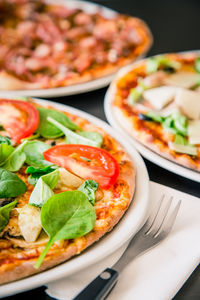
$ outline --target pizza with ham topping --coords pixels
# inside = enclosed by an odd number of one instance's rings
[[[43,89],[67,86],[88,81],[114,73],[120,67],[131,62],[148,51],[152,42],[151,34],[147,26],[142,20],[125,15],[117,14],[110,18],[105,17],[99,8],[94,13],[89,13],[81,9],[68,7],[65,3],[59,4],[43,0],[30,1],[28,0],[0,0],[0,90],[10,90]]]
[[[112,229],[118,222],[130,204],[135,190],[135,168],[129,156],[119,143],[102,129],[80,117],[66,112],[56,110],[52,107],[40,105],[32,99],[0,99],[0,113],[4,112],[4,117],[0,121],[0,284],[10,282],[42,271],[57,265],[78,254],[95,242]]]
[[[177,163],[193,170],[200,171],[200,57],[198,52],[189,52],[187,53],[158,55],[133,64],[133,66],[129,71],[118,76],[111,86],[110,90],[112,99],[112,108],[115,116],[122,128],[134,138],[145,146],[156,152],[162,156]]]

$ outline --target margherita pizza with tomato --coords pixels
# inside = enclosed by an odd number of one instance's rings
[[[132,199],[135,188],[135,169],[128,155],[121,145],[111,136],[95,125],[78,116],[49,107],[40,105],[32,99],[23,100],[5,99],[0,99],[0,241],[0,280],[1,284],[19,279],[52,267],[78,254],[111,230],[124,214]]]
[[[148,58],[133,65],[129,71],[116,78],[111,87],[112,109],[119,124],[135,139],[152,150],[164,157],[188,168],[200,171],[200,57],[198,53],[194,52],[187,52],[189,53],[160,55]]]
[[[147,52],[152,43],[152,37],[150,31],[145,23],[140,19],[115,13],[112,17],[106,17],[102,9],[98,8],[94,9],[93,5],[90,13],[82,9],[68,7],[64,0],[62,5],[52,1],[38,0],[0,0],[0,90],[12,90],[43,89],[67,86],[84,82],[109,75],[113,73],[122,66],[129,63]]]

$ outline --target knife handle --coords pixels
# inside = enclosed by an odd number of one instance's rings
[[[114,286],[116,284],[118,276],[118,272],[113,269],[109,268],[107,268],[88,285],[72,300],[101,300],[106,298],[106,297]]]

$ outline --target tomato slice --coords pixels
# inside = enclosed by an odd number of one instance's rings
[[[37,110],[31,103],[19,100],[2,99],[1,101],[0,99],[0,123],[5,129],[8,133],[13,141],[18,144],[19,142],[20,144],[21,139],[25,138],[29,136],[38,128],[39,122],[39,114]]]
[[[106,151],[102,149],[90,146],[82,145],[68,144],[66,145],[59,145],[52,147],[44,152],[43,155],[46,160],[64,168],[78,176],[85,179],[92,179],[97,181],[102,188],[107,189],[116,182],[116,180],[119,174],[119,167],[117,162],[113,156]]]

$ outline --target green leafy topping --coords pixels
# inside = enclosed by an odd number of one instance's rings
[[[42,207],[47,200],[52,196],[54,195],[54,192],[52,191],[55,187],[57,184],[59,177],[59,173],[58,169],[57,169],[52,172],[48,174],[41,176],[37,182],[33,191],[31,195],[29,200],[29,204],[36,205],[34,206]]]
[[[96,181],[92,180],[88,180],[84,181],[82,185],[77,189],[82,192],[87,196],[89,200],[92,205],[95,205],[95,193],[98,188],[98,183]]]
[[[176,61],[171,60],[165,56],[155,56],[157,57],[152,57],[148,59],[147,58],[146,67],[146,72],[149,74],[156,72],[159,68],[163,69],[165,71],[170,71],[168,70],[174,71],[180,68],[180,63]]]
[[[144,115],[146,116],[151,119],[151,120],[155,122],[162,123],[164,120],[164,118],[160,115],[158,113],[151,111],[153,112],[149,112]]]
[[[167,131],[172,133],[176,135],[176,134],[180,134],[184,136],[187,136],[187,118],[179,113],[174,113],[166,117],[164,117],[154,112],[149,112],[143,115],[148,118],[148,119],[153,121],[156,122],[161,123],[162,127]]]
[[[36,133],[26,138],[22,139],[22,141],[28,140],[28,141],[36,139],[40,137],[40,134],[38,133]]]
[[[138,83],[137,87],[131,89],[130,92],[129,96],[128,97],[128,104],[132,106],[133,105],[138,102],[141,98],[144,91],[148,88],[144,83],[142,78],[140,78],[138,79]]]
[[[67,128],[60,123],[50,117],[47,117],[48,121],[58,127],[63,132],[66,137],[66,143],[69,144],[79,144],[88,145],[96,147],[100,147],[102,143],[103,139],[101,135],[99,133],[95,132],[84,132],[76,133]]]
[[[4,164],[6,160],[9,156],[14,150],[14,147],[10,146],[12,145],[4,144],[0,144],[0,166]]]
[[[24,148],[27,143],[27,141],[24,141],[24,142],[14,149],[6,159],[4,164],[2,165],[2,169],[3,168],[9,171],[14,172],[18,171],[22,166],[24,163],[26,159],[26,156],[24,152]],[[10,150],[11,152],[11,149]]]
[[[1,136],[0,134],[0,144],[4,144],[11,145],[11,139],[7,137]]]
[[[68,239],[72,239],[83,236],[92,230],[94,226],[96,218],[95,209],[88,200],[87,196],[83,193],[79,191],[68,191],[61,193],[57,194],[48,199],[48,200],[43,206],[41,210],[41,220],[42,226],[45,231],[49,236],[50,239],[35,265],[35,268],[39,268],[52,244],[59,240]]]
[[[15,197],[26,192],[26,186],[24,182],[15,174],[11,173],[11,172],[4,169],[0,168],[0,198],[8,198]]]
[[[42,168],[36,168],[32,166],[30,166],[26,169],[26,173],[28,174],[32,174],[28,177],[28,182],[33,185],[35,185],[40,177],[46,174],[53,172],[57,167],[55,166],[49,166]]]
[[[173,113],[173,114],[163,119],[165,120],[162,123],[163,128],[168,131],[174,134],[180,134],[184,136],[187,136],[187,118],[179,113]]]
[[[47,120],[47,117],[51,117],[52,118],[71,130],[75,130],[80,129],[79,126],[72,122],[70,120],[64,113],[50,109],[44,108],[38,108],[39,115],[40,119],[40,123],[38,128],[37,131],[39,134],[45,138],[57,138],[63,135],[63,131],[58,128],[58,127],[51,123]]]
[[[10,215],[10,213],[15,206],[16,206],[17,202],[17,200],[14,201],[2,207],[0,207],[0,232],[5,228],[9,221]]]
[[[199,74],[200,72],[200,57],[197,57],[195,61],[195,69]]]
[[[42,153],[51,147],[47,144],[37,140],[35,141],[28,141],[24,148],[24,152],[26,155],[26,163],[31,166],[38,168],[45,168],[43,167],[54,165],[49,162],[45,160]]]

